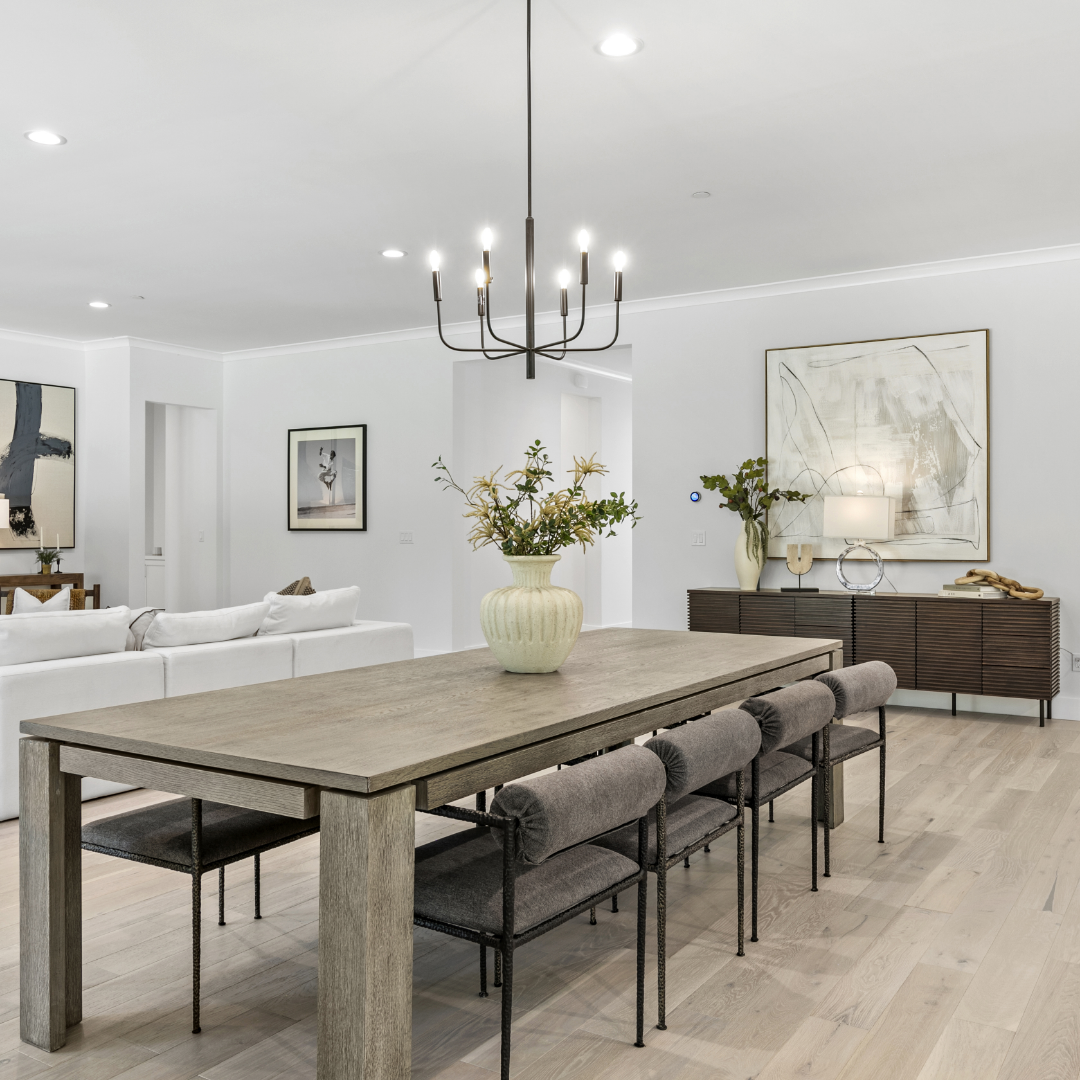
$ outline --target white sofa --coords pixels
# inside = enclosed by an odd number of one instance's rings
[[[18,817],[18,763],[19,723],[48,716],[379,664],[413,658],[413,633],[409,624],[356,620],[352,626],[301,633],[258,636],[213,643],[163,647],[0,667],[0,820]],[[125,790],[125,786],[98,780],[83,780],[83,800]]]

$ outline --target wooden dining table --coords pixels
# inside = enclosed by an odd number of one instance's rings
[[[82,1020],[80,777],[89,776],[301,818],[320,816],[318,1080],[405,1080],[410,1074],[414,814],[611,746],[843,664],[841,641],[618,628],[585,632],[558,673],[510,674],[483,648],[352,670],[25,721],[20,748],[20,905],[21,1039],[49,1052],[64,1046],[69,1028]]]

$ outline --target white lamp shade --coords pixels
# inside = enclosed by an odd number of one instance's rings
[[[0,529],[10,528],[10,519],[9,515],[10,509],[10,501],[2,494],[0,494]]]
[[[824,513],[823,536],[830,537],[864,540],[889,540],[894,538],[894,502],[892,498],[883,496],[824,496]]]

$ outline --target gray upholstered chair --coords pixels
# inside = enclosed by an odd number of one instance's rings
[[[738,935],[737,955],[744,956],[744,875],[745,823],[743,809],[743,772],[758,752],[761,741],[760,729],[752,717],[741,709],[725,709],[693,723],[661,732],[644,745],[662,760],[666,773],[665,799],[649,814],[648,868],[657,878],[658,1028],[666,1030],[666,871],[727,832],[737,829]],[[693,794],[694,790],[730,773],[737,775],[736,805]],[[637,838],[635,826],[626,826],[593,842],[631,857],[636,852]]]
[[[823,729],[821,760],[824,788],[825,822],[832,821],[832,766],[875,749],[879,749],[879,843],[884,843],[885,788],[886,770],[886,700],[896,691],[897,681],[893,668],[881,661],[872,661],[851,667],[827,672],[817,676],[817,680],[829,688],[835,700],[835,719],[840,721],[854,715],[876,710],[878,714],[878,730],[842,724],[830,724]],[[805,738],[786,749],[810,761],[812,750],[811,739]],[[826,827],[824,837],[824,876],[831,877],[830,830]]]
[[[751,783],[744,799],[749,803],[753,828],[751,846],[751,942],[758,942],[758,879],[760,808],[806,781],[811,781],[811,890],[817,892],[817,859],[818,855],[816,801],[817,788],[820,778],[820,733],[833,717],[834,703],[829,687],[814,681],[804,681],[745,701],[739,706],[757,721],[761,734],[761,746],[751,765]],[[738,799],[738,775],[732,774],[699,788],[696,793],[736,803]],[[783,749],[806,737],[812,738],[812,750],[810,762]]]
[[[632,744],[563,770],[505,785],[495,796],[489,813],[449,805],[428,812],[473,823],[478,826],[419,847],[415,853],[414,922],[418,925],[480,944],[481,994],[486,996],[486,952],[492,947],[502,959],[502,1024],[501,1077],[509,1080],[514,950],[636,883],[638,890],[637,958],[637,1046],[643,1046],[643,1008],[647,885],[646,816],[663,798],[667,775],[656,754]],[[639,841],[633,858],[591,843],[595,836],[634,821]]]
[[[320,818],[298,819],[244,808],[184,798],[164,802],[95,821],[82,827],[81,848],[190,875],[192,883],[192,1033],[200,1033],[201,903],[201,875],[218,869],[218,925],[225,925],[224,910],[225,865],[254,857],[254,919],[261,919],[260,853],[318,832]]]

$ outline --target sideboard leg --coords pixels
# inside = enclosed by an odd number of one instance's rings
[[[1043,699],[1039,699],[1039,711],[1040,727],[1045,727],[1045,707],[1046,703]]]
[[[957,713],[957,696],[955,692],[951,696],[951,714],[955,717]]]
[[[1046,701],[1046,719],[1048,720],[1052,719],[1052,699],[1049,697]]]

